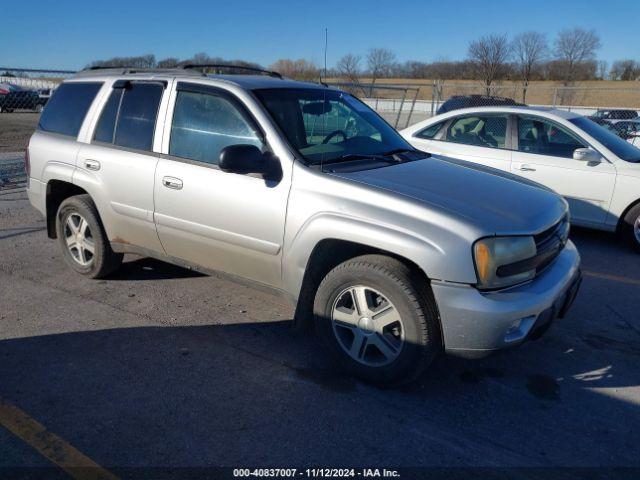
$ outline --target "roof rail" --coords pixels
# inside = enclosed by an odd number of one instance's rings
[[[246,66],[223,64],[185,64],[178,67],[184,69],[191,69],[210,68],[219,71],[223,69],[230,69],[243,70],[256,73],[262,74],[281,79],[283,79],[283,77],[280,73],[254,67]]]
[[[83,69],[82,71],[90,70],[111,69],[132,69],[137,67],[131,66],[122,66],[102,65],[93,65]]]
[[[199,72],[191,72],[178,68],[153,68],[129,66],[112,66],[107,65],[103,66],[92,66],[84,69],[76,73],[76,77],[94,76],[103,74],[104,73],[113,73],[119,75],[134,74],[138,73],[143,74],[151,74],[155,73],[160,74],[178,75],[191,76],[200,74],[200,75],[204,76],[204,74]]]

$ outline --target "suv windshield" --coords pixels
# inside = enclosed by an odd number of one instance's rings
[[[640,149],[631,144],[605,128],[585,117],[579,117],[568,120],[572,123],[590,135],[612,152],[621,159],[630,162],[640,162]]]
[[[364,103],[347,93],[328,89],[261,89],[254,92],[281,129],[293,147],[306,159],[315,164],[372,156],[381,156],[405,150],[414,150],[397,132]]]

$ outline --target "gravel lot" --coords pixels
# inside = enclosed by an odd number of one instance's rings
[[[13,152],[23,150],[27,144],[29,138],[35,129],[39,120],[40,114],[31,112],[27,113],[13,112],[15,113],[4,113],[0,114],[0,152]]]
[[[430,371],[413,386],[384,392],[336,373],[314,339],[290,331],[291,308],[270,295],[214,277],[204,276],[157,261],[132,257],[111,279],[96,281],[84,279],[65,267],[56,242],[47,239],[43,220],[29,205],[23,190],[0,190],[0,400],[17,407],[101,466],[126,479],[142,472],[135,467],[281,466],[480,467],[498,468],[502,479],[517,474],[513,467],[534,467],[524,472],[531,477],[548,478],[549,467],[572,467],[561,472],[566,478],[583,477],[585,467],[640,467],[640,369],[640,319],[637,303],[640,293],[640,257],[618,244],[612,235],[576,229],[571,235],[583,255],[584,280],[582,290],[567,318],[557,322],[542,339],[477,362],[440,357]],[[19,437],[0,427],[0,478],[4,468],[54,466]],[[45,476],[66,478],[62,470],[53,469]],[[43,478],[29,469],[19,473],[26,478]]]

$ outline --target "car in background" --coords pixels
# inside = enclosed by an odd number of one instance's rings
[[[613,123],[612,123],[608,120],[601,118],[592,116],[588,116],[589,119],[599,125],[606,127],[609,129],[612,129],[608,127],[612,127]]]
[[[5,112],[10,113],[17,109],[21,109],[35,111],[40,111],[43,109],[37,92],[33,90],[25,89],[19,86],[11,84],[0,84],[0,114]]]
[[[36,111],[41,112],[44,107],[49,100],[55,89],[51,88],[41,89],[37,90],[38,96],[38,101],[36,107]]]
[[[628,109],[598,109],[595,114],[590,117],[593,120],[603,120],[608,121],[612,123],[616,123],[622,120],[629,120],[638,117],[638,113],[636,110]]]
[[[640,147],[640,132],[638,131],[640,128],[640,119],[628,120],[623,120],[615,123],[605,120],[595,120],[589,116],[589,118],[593,121],[604,128],[613,133],[632,144]]]
[[[465,95],[463,96],[453,96],[444,102],[438,109],[436,113],[441,114],[456,110],[465,108],[491,106],[526,106],[523,104],[517,102],[511,98],[503,97],[480,95]]]
[[[17,86],[7,83],[0,83],[0,113],[5,111],[4,107],[5,103],[9,103],[5,100],[9,94],[18,88]]]
[[[604,120],[599,120],[601,121],[596,121],[594,122],[609,131],[619,136],[621,136],[619,131],[614,124],[613,124],[608,121]],[[590,118],[590,120],[594,120],[592,119]]]
[[[626,120],[617,122],[613,125],[616,130],[618,134],[622,138],[635,145],[640,145],[640,119],[636,119],[632,120]]]
[[[13,87],[13,85],[5,83],[0,83],[0,96],[8,94]]]
[[[453,157],[503,170],[538,183],[563,195],[569,203],[572,224],[593,228],[620,232],[640,253],[640,150],[605,128],[596,124],[588,118],[571,112],[533,107],[485,107],[460,110],[436,116],[405,129],[400,133],[415,147],[429,153]]]

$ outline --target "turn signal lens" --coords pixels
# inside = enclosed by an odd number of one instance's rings
[[[491,254],[487,245],[483,243],[478,243],[475,248],[476,264],[478,274],[481,279],[488,279],[491,267]]]

